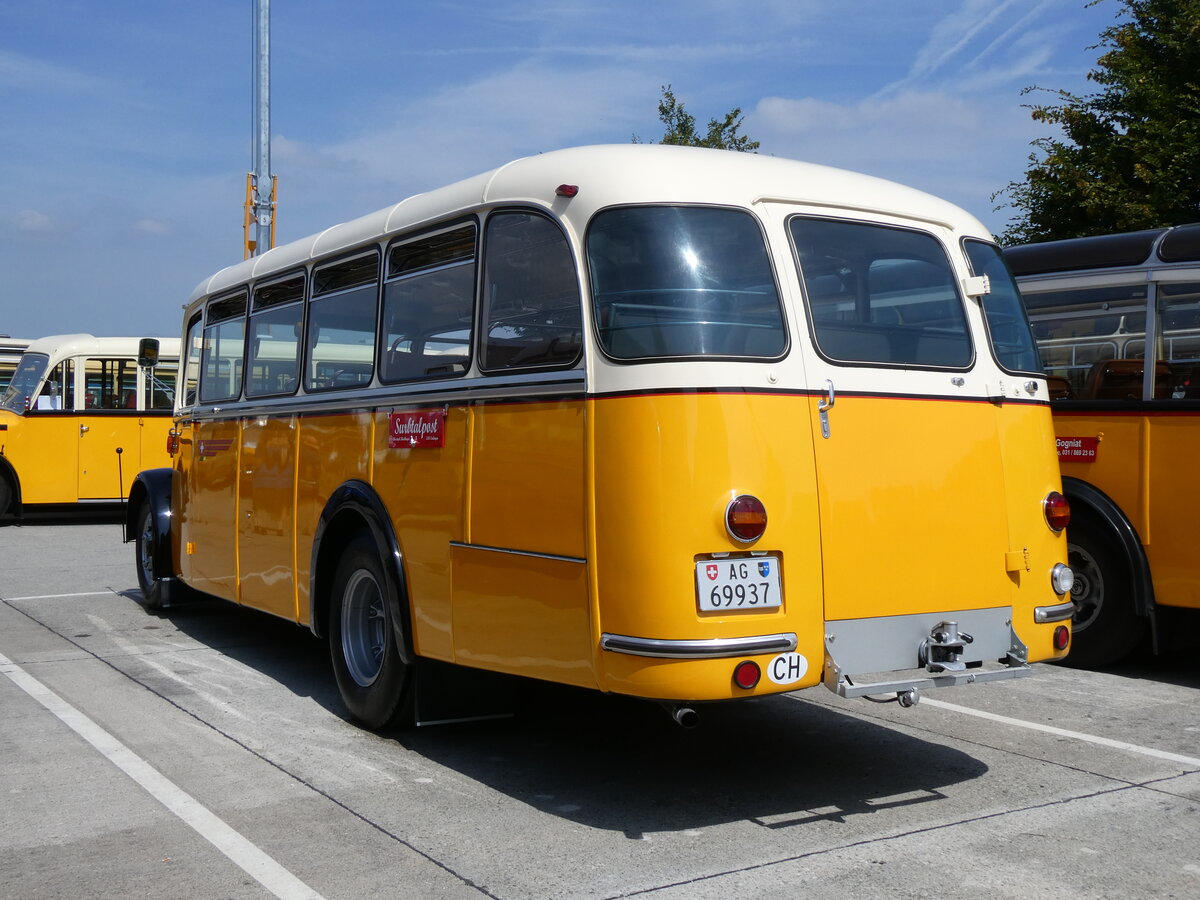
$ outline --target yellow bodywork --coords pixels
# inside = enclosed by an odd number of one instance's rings
[[[95,413],[32,410],[22,415],[0,408],[0,455],[12,468],[19,483],[22,505],[72,504],[84,501],[116,501],[125,498],[139,470],[171,465],[165,442],[172,423],[169,413],[108,411]]]
[[[1090,438],[1097,440],[1094,457],[1061,460],[1062,474],[1090,483],[1112,499],[1127,517],[1140,538],[1152,573],[1155,604],[1200,609],[1200,580],[1196,573],[1196,554],[1193,525],[1200,502],[1200,480],[1191,474],[1200,451],[1200,413],[1189,411],[1167,411],[1151,413],[1124,411],[1067,411],[1055,409],[1054,424],[1057,439]]]
[[[1041,500],[1059,486],[1046,405],[865,396],[839,397],[829,439],[820,437],[816,399],[800,392],[757,393],[737,390],[446,405],[443,446],[388,448],[388,408],[194,422],[183,427],[177,490],[186,492],[175,537],[179,572],[194,587],[307,625],[312,615],[309,589],[313,539],[324,504],[339,485],[353,479],[369,483],[386,507],[403,556],[415,651],[428,658],[637,696],[671,700],[713,700],[790,690],[822,681],[827,621],[1011,606],[1014,626],[1032,661],[1062,656],[1051,647],[1055,623],[1034,624],[1033,609],[1063,602],[1050,587],[1050,569],[1066,558],[1065,540],[1046,526]],[[602,650],[604,634],[665,641],[727,639],[794,633],[806,674],[784,685],[765,677],[750,691],[733,685],[732,670],[741,659],[755,659],[765,671],[775,655],[675,660]],[[720,554],[747,555],[754,550],[780,559],[784,602],[778,609],[701,613],[697,599],[695,562]],[[747,547],[725,531],[725,507],[740,493],[759,497],[769,514],[765,534]]]

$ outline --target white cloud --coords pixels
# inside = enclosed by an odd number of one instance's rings
[[[19,230],[29,232],[47,232],[54,229],[54,220],[51,216],[35,210],[26,209],[18,212],[15,217],[16,226]]]

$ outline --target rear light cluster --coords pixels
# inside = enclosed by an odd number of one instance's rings
[[[765,531],[767,520],[766,508],[759,499],[750,495],[739,495],[732,500],[727,507],[725,517],[727,530],[734,539],[742,543],[750,543],[759,539]]]
[[[179,434],[175,429],[171,429],[167,434],[166,443],[166,451],[169,456],[173,456],[179,451]]]
[[[1043,501],[1043,510],[1048,525],[1056,534],[1068,526],[1071,517],[1069,504],[1064,495],[1056,491],[1051,491]]]

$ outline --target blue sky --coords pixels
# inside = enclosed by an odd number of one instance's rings
[[[279,176],[278,240],[283,243],[521,156],[572,145],[661,138],[656,104],[666,83],[701,124],[739,105],[746,114],[742,132],[761,142],[760,152],[849,168],[909,184],[963,205],[998,233],[1010,214],[993,211],[992,193],[1023,175],[1032,140],[1048,131],[1031,121],[1020,90],[1032,84],[1087,93],[1099,32],[1116,20],[1118,0],[915,0],[504,0],[411,3],[392,0],[276,0],[271,5],[272,170]],[[244,175],[252,166],[252,0],[0,0],[0,333],[29,338],[75,330],[102,335],[179,334],[181,305],[202,277],[241,258]]]

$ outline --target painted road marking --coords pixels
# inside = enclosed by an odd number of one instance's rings
[[[117,592],[110,590],[105,591],[91,592],[84,592],[64,594],[35,595],[22,597],[2,598],[5,602],[68,598],[94,596],[118,596]]]
[[[1067,738],[1183,764],[1192,767],[1200,768],[1200,759],[1111,739],[1068,730],[1033,722],[1008,717],[928,698],[921,697],[922,704],[965,714],[1007,725],[1025,728]]]
[[[284,900],[322,900],[321,896],[155,769],[96,723],[0,653],[0,672],[79,735],[134,781],[275,896]]]

